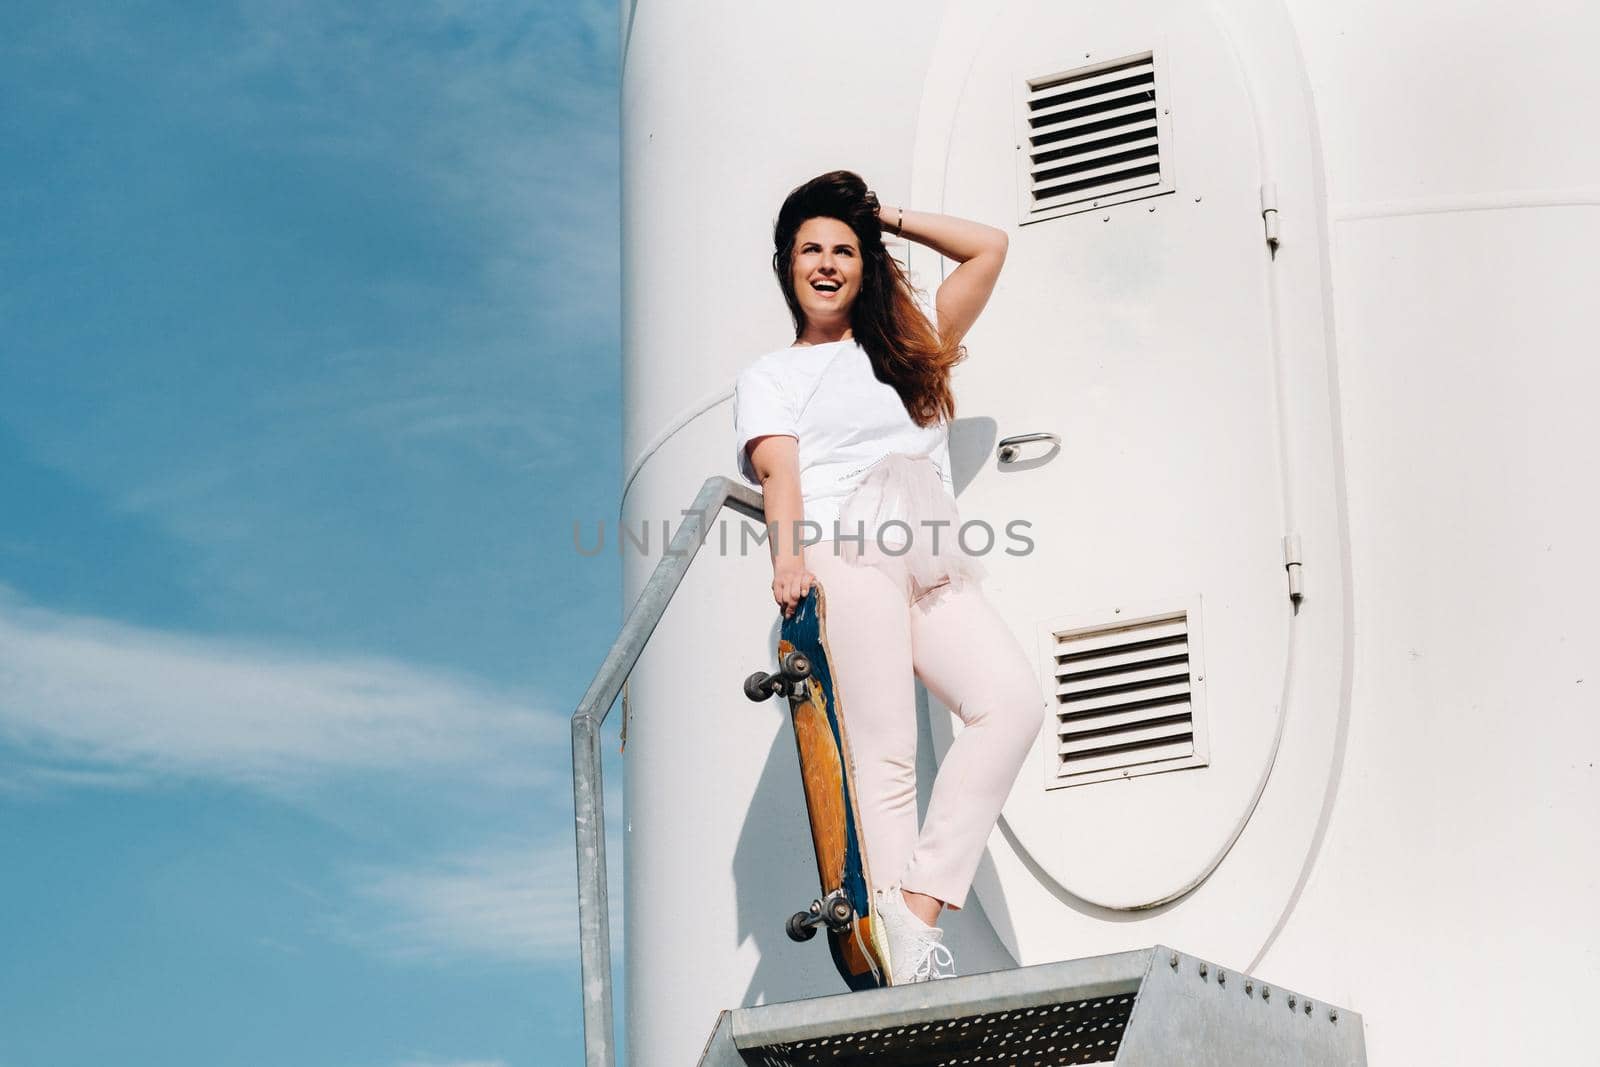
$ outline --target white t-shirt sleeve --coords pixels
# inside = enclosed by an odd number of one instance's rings
[[[736,381],[733,405],[737,468],[742,477],[754,487],[760,488],[760,481],[747,452],[748,444],[757,438],[770,435],[786,435],[798,438],[799,407],[794,402],[789,386],[771,361],[760,361],[743,370]]]

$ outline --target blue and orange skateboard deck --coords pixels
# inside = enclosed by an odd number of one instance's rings
[[[820,926],[827,928],[830,950],[838,972],[851,990],[873,989],[889,983],[874,946],[870,887],[862,840],[841,695],[831,671],[826,629],[826,599],[822,585],[817,581],[781,626],[778,648],[780,668],[777,674],[756,673],[746,680],[745,692],[753,700],[765,700],[777,692],[788,698],[822,893],[807,910],[793,914],[786,926],[790,937],[798,941],[809,940]]]

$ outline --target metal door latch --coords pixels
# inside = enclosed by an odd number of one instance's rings
[[[999,462],[1004,464],[1013,462],[1019,454],[1019,446],[1023,444],[1042,441],[1047,441],[1056,446],[1060,446],[1060,438],[1057,434],[1045,432],[1035,432],[1008,437],[1000,441],[997,447]]]

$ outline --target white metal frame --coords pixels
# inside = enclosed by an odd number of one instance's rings
[[[1041,75],[1014,68],[1010,90],[1014,115],[1015,147],[1014,173],[1016,185],[1019,226],[1172,193],[1176,191],[1175,150],[1171,119],[1171,100],[1167,75],[1168,53],[1165,40],[1159,39],[1149,47],[1115,51],[1103,49],[1083,53],[1086,63]],[[1098,195],[1087,191],[1082,199],[1038,209],[1032,207],[1027,98],[1038,85],[1068,77],[1090,75],[1147,55],[1153,60],[1156,101],[1159,169],[1156,182],[1133,189]]]
[[[1052,702],[1048,742],[1044,747],[1044,787],[1049,790],[1209,765],[1209,751],[1201,606],[1203,600],[1198,593],[1188,598],[1114,606],[1092,612],[1058,616],[1038,622],[1037,632],[1041,681]],[[1055,649],[1058,635],[1074,635],[1112,627],[1119,627],[1179,617],[1186,617],[1193,752],[1181,757],[1143,761],[1134,756],[1127,765],[1067,775],[1059,774]]]

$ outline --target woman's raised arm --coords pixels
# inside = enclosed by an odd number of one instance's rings
[[[911,210],[896,206],[880,205],[879,223],[886,232],[894,232],[897,226],[902,237],[925,245],[959,263],[934,294],[941,338],[956,344],[964,337],[988,302],[1006,257],[1009,240],[1005,231],[983,224],[949,215]]]

